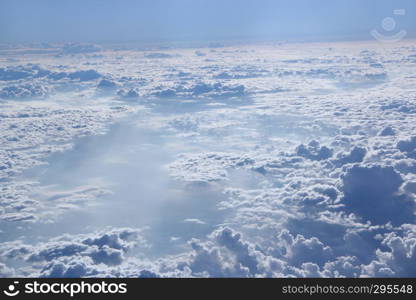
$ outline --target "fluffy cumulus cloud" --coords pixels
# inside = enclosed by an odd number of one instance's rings
[[[296,151],[297,155],[313,160],[324,160],[330,158],[333,154],[332,150],[325,146],[321,147],[317,141],[312,141],[306,146],[302,144],[296,148]]]
[[[94,70],[80,70],[82,71],[77,71],[69,73],[67,76],[69,79],[73,79],[81,81],[88,81],[97,79],[101,77],[101,75],[97,72]]]
[[[23,84],[25,85],[11,86],[5,87],[0,90],[0,98],[7,99],[38,98],[46,97],[49,93],[49,91],[47,87],[39,85],[29,84]]]
[[[30,78],[30,77],[35,78],[43,77],[51,73],[47,70],[42,68],[37,65],[33,64],[29,64],[27,65],[23,65],[11,66],[3,68],[0,68],[0,80],[3,81],[11,81]]]
[[[0,68],[0,99],[8,100],[13,99],[41,99],[46,98],[52,94],[56,94],[55,91],[61,91],[83,89],[87,87],[77,86],[76,83],[82,84],[95,82],[104,76],[93,69],[69,70],[67,66],[55,66],[51,68],[42,67],[36,64],[27,64],[25,65],[16,65],[4,68]],[[110,81],[103,80],[97,85],[101,89],[110,88]]]
[[[145,51],[125,45],[106,45],[72,44],[1,48],[0,87],[0,276],[94,277],[332,277],[415,276],[416,122],[414,63],[415,46],[404,41],[384,47],[369,42],[333,44],[228,45],[216,44],[195,48],[148,47]]]
[[[117,87],[117,84],[114,82],[110,80],[106,79],[102,79],[98,84],[97,87],[98,89],[102,89],[106,90],[109,89],[113,89]]]
[[[415,250],[416,242],[414,228],[408,228],[403,235],[399,235],[393,232],[388,234],[383,238],[382,243],[387,249],[387,252],[379,249],[376,252],[376,259],[367,265],[363,266],[363,273],[368,276],[387,277],[396,277],[394,276],[410,277],[414,276],[416,268],[415,261]]]
[[[397,146],[399,150],[406,153],[409,157],[416,158],[416,136],[412,136],[409,140],[402,140],[397,143]]]
[[[10,259],[20,260],[31,265],[35,272],[44,277],[68,277],[99,276],[101,271],[105,271],[106,266],[113,267],[121,265],[126,259],[126,253],[135,247],[147,248],[147,243],[141,236],[141,231],[137,229],[125,228],[112,229],[87,235],[65,235],[40,244],[28,245],[21,242],[16,242],[9,244],[4,244],[2,248],[2,255]]]
[[[222,98],[243,97],[246,95],[245,86],[243,85],[225,85],[220,82],[214,83],[197,82],[197,83],[188,86],[178,85],[171,87],[159,87],[154,93],[155,96],[163,98],[174,97],[189,97],[193,98],[197,97],[199,98],[203,97],[208,99],[213,98]]]
[[[414,199],[409,198],[400,191],[403,180],[399,173],[392,167],[374,166],[361,166],[355,165],[347,170],[342,177],[343,186],[342,187],[344,194],[342,201],[345,205],[346,210],[353,212],[365,219],[377,224],[382,224],[390,222],[396,225],[400,225],[407,222],[414,223],[415,203]]]

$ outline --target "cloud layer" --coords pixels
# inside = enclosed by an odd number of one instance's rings
[[[0,49],[0,83],[0,272],[2,276],[89,277],[334,277],[415,276],[416,123],[414,62],[416,47],[405,41],[381,48],[377,43],[275,44],[226,46],[219,44],[201,48],[143,49],[125,46],[103,47],[85,44],[62,44]]]

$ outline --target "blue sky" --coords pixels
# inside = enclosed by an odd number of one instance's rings
[[[194,40],[240,38],[303,39],[347,38],[366,38],[370,29],[379,28],[384,17],[393,16],[397,22],[397,30],[404,29],[410,32],[416,31],[416,0],[292,0],[288,1],[272,0],[144,0],[138,1],[126,0],[122,1],[108,0],[77,0],[67,1],[45,0],[1,0],[0,5],[0,42],[19,42],[23,41],[42,42],[71,41],[96,42],[107,42],[176,39]],[[406,8],[406,16],[394,16],[393,9]]]

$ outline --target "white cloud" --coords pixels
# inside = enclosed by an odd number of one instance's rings
[[[123,46],[114,51],[92,45],[70,44],[49,51],[61,51],[54,57],[32,53],[26,49],[10,49],[0,71],[0,223],[4,243],[0,246],[0,273],[6,276],[139,276],[143,277],[236,276],[246,277],[311,276],[348,277],[371,276],[414,276],[414,215],[416,190],[414,77],[412,73],[414,49],[405,42],[384,48],[363,42],[354,44],[251,45],[228,46],[221,49],[167,49],[145,52]],[[45,170],[58,167],[50,157],[61,151],[59,158],[75,169],[72,158],[82,150],[73,147],[77,138],[83,137],[90,148],[111,152],[115,143],[126,150],[128,157],[108,157],[112,165],[93,178],[83,173],[83,184],[46,184],[33,168],[41,166]],[[157,184],[158,195],[149,200],[143,190],[134,195],[122,194],[136,200],[129,202],[133,219],[121,218],[115,208],[106,220],[112,227],[95,232],[92,226],[103,198],[118,204],[117,185],[122,181],[131,186],[151,186],[155,177],[164,177]],[[71,214],[86,214],[84,233],[65,235],[57,224]],[[117,222],[139,222],[136,210],[151,220],[161,220],[169,225],[151,224],[149,232],[113,228]],[[137,159],[143,169],[125,174],[123,166],[135,164]],[[108,143],[96,144],[94,136],[108,133]],[[115,122],[126,116],[128,126],[118,126]],[[134,241],[148,250],[132,251]],[[159,195],[175,195],[164,204]],[[15,270],[12,260],[18,260],[23,267]],[[206,197],[198,197],[208,190],[216,192]],[[42,231],[43,226],[50,226],[55,232]],[[160,205],[152,211],[145,204]],[[186,197],[192,188],[199,192]],[[59,174],[64,178],[67,172],[63,169]],[[172,209],[180,206],[180,214]],[[161,233],[168,226],[169,234]],[[202,206],[205,213],[196,212]],[[152,243],[157,248],[145,248]]]

